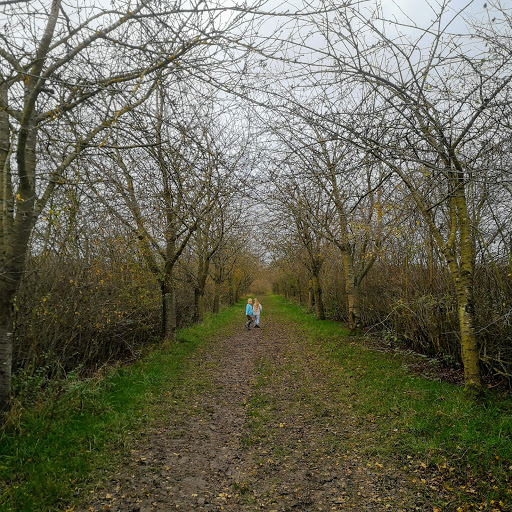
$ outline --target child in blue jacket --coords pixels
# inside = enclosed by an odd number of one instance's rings
[[[252,299],[250,297],[246,306],[246,313],[247,321],[245,325],[248,331],[249,331],[251,327],[250,327],[253,320],[253,318]]]

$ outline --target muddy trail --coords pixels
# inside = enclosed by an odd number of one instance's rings
[[[180,510],[185,511],[326,511],[333,510],[358,511],[433,511],[428,489],[417,482],[398,462],[383,462],[366,449],[378,429],[370,421],[362,427],[351,406],[352,389],[337,380],[335,367],[301,335],[300,327],[279,324],[269,312],[262,320],[262,328],[248,331],[241,326],[236,334],[226,338],[212,340],[194,355],[190,371],[197,373],[202,383],[195,391],[182,390],[182,397],[169,405],[164,399],[161,406],[168,408],[168,418],[164,425],[145,434],[127,462],[83,502],[80,511],[142,512]]]

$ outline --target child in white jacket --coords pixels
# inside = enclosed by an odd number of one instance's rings
[[[252,309],[253,309],[254,323],[254,327],[256,328],[260,328],[259,324],[260,316],[262,310],[262,306],[259,302],[257,298],[255,298],[254,301]]]

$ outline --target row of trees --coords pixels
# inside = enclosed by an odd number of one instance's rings
[[[253,29],[246,10],[200,1],[165,3],[112,1],[109,7],[92,2],[73,6],[56,0],[32,3],[0,2],[3,33],[0,50],[0,411],[9,401],[14,338],[16,367],[26,360],[39,362],[48,348],[73,346],[71,361],[91,360],[91,330],[103,323],[101,315],[128,316],[129,305],[143,313],[145,291],[152,280],[160,290],[162,333],[170,342],[176,337],[178,275],[194,292],[192,319],[201,319],[207,278],[212,273],[217,290],[212,300],[218,309],[222,285],[231,281],[232,300],[248,286],[246,270],[237,266],[247,240],[239,235],[238,213],[242,199],[234,197],[242,168],[247,172],[244,154],[247,137],[225,127],[230,123],[243,123],[243,119],[233,120],[226,97],[215,93],[226,86],[221,67],[227,57],[234,67],[240,58],[227,41],[228,34],[244,37]],[[42,332],[33,313],[39,311],[50,320],[51,340],[32,342],[30,332]],[[149,281],[132,285],[118,273],[129,270]],[[82,318],[93,310],[87,321],[66,322],[66,314]],[[129,299],[122,284],[135,287]],[[62,279],[67,279],[72,291],[64,292]],[[75,298],[68,305],[60,302],[71,295]],[[117,291],[105,290],[108,279]],[[250,8],[258,10],[258,1]]]
[[[360,327],[362,314],[361,286],[378,259],[387,258],[402,230],[406,230],[413,251],[403,247],[412,258],[406,265],[415,272],[439,272],[451,281],[444,289],[456,297],[459,342],[468,395],[478,394],[481,388],[479,359],[487,347],[479,345],[477,317],[480,313],[475,310],[475,273],[478,265],[494,269],[501,293],[486,290],[494,311],[503,313],[502,303],[510,309],[510,205],[511,81],[512,11],[496,2],[486,4],[486,12],[470,17],[472,1],[458,13],[452,1],[431,9],[431,22],[423,27],[408,19],[385,20],[381,5],[356,4],[353,8],[335,9],[335,4],[325,1],[325,11],[303,21],[311,40],[304,40],[294,73],[287,76],[295,82],[295,94],[282,103],[283,91],[275,90],[276,106],[284,114],[282,123],[273,127],[275,141],[282,149],[268,171],[278,185],[275,205],[282,220],[286,214],[286,228],[295,244],[282,248],[284,258],[291,253],[302,259],[309,276],[318,317],[324,316],[318,282],[321,268],[334,245],[341,259],[347,309],[344,315],[352,329]],[[508,312],[501,316],[493,314],[493,322],[508,325]],[[509,333],[498,350],[508,351]],[[502,362],[502,353],[485,354]],[[418,226],[409,225],[411,216]]]
[[[458,11],[458,0],[428,5],[431,21],[421,26],[398,12],[393,19],[385,2],[305,2],[292,11],[269,7],[264,0],[241,6],[198,0],[174,3],[113,1],[108,9],[93,3],[74,8],[57,0],[35,4],[0,2],[4,30],[0,51],[0,410],[9,400],[14,339],[15,368],[38,364],[53,353],[63,352],[62,367],[68,368],[118,356],[104,347],[108,332],[125,347],[160,332],[172,342],[180,322],[201,320],[206,303],[217,311],[222,298],[233,300],[247,289],[261,258],[272,258],[284,273],[276,281],[283,291],[299,293],[322,318],[329,314],[344,319],[353,330],[394,317],[396,329],[406,331],[407,324],[394,315],[402,297],[426,275],[436,304],[444,295],[454,298],[447,311],[451,335],[441,330],[439,347],[459,347],[469,395],[480,392],[480,360],[501,362],[508,342],[510,250],[511,35],[512,12],[497,1],[487,3],[484,11],[470,0]],[[492,325],[501,325],[504,343],[489,349],[480,319],[493,310]],[[486,275],[485,300],[476,302],[475,277]],[[372,300],[372,288],[390,301]],[[337,286],[324,293],[327,276]],[[428,332],[439,328],[424,322]]]
[[[160,93],[154,98],[158,105],[138,112],[137,123],[128,127],[119,122],[120,133],[127,135],[83,156],[74,169],[75,176],[65,182],[53,196],[49,207],[36,224],[31,240],[32,249],[25,274],[17,294],[14,321],[15,340],[14,369],[28,378],[42,367],[47,375],[59,375],[80,368],[87,370],[105,362],[137,354],[144,343],[159,339],[175,342],[177,327],[202,320],[205,300],[210,311],[218,311],[221,303],[233,303],[247,290],[258,264],[248,251],[248,237],[241,229],[239,200],[233,195],[240,181],[238,176],[243,146],[226,137],[233,132],[223,129],[218,108],[216,125],[208,121],[209,111],[202,106],[188,117],[186,126],[175,120],[186,118],[175,111],[165,113]]]

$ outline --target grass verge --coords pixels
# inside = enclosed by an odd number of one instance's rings
[[[213,336],[229,334],[240,315],[240,307],[224,309],[220,314],[207,317],[203,323],[178,331],[178,343],[157,348],[137,363],[127,366],[108,369],[104,375],[85,380],[71,379],[59,384],[59,391],[48,389],[30,407],[19,411],[15,420],[0,432],[0,511],[38,512],[62,510],[73,505],[108,473],[112,472],[142,432],[162,420],[169,408],[164,405],[175,403],[185,393],[192,393],[195,385],[194,375],[186,371],[190,355]]]
[[[512,512],[512,398],[489,391],[483,402],[473,403],[466,400],[462,386],[427,379],[413,374],[407,368],[408,358],[415,356],[399,353],[385,353],[366,347],[363,339],[352,338],[335,322],[317,320],[302,308],[282,298],[266,297],[267,306],[271,305],[275,320],[293,323],[320,353],[336,362],[337,375],[332,375],[334,389],[339,395],[340,406],[351,407],[359,419],[362,433],[365,425],[373,425],[364,444],[364,450],[369,457],[391,458],[397,461],[419,481],[423,481],[433,489],[439,489],[438,502],[439,510],[504,510]]]

